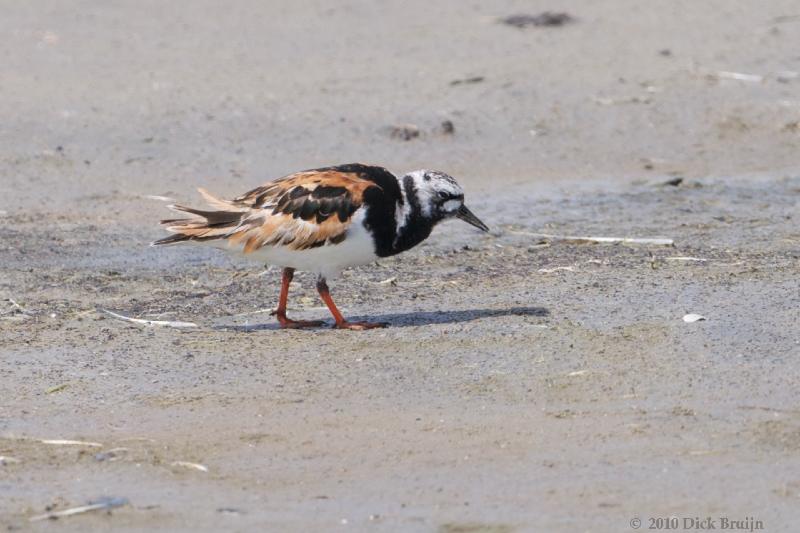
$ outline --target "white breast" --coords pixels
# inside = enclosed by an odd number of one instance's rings
[[[207,241],[213,246],[239,254],[248,259],[282,267],[289,267],[304,271],[316,273],[328,279],[335,278],[343,270],[350,267],[365,265],[378,259],[372,237],[365,228],[363,224],[367,209],[363,208],[357,211],[347,231],[346,238],[338,244],[330,244],[304,250],[293,250],[283,246],[265,246],[248,254],[242,254],[243,244],[232,245],[225,241]]]

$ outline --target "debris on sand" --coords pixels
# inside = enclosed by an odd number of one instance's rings
[[[390,126],[384,130],[390,138],[402,141],[410,141],[415,139],[424,137],[428,132],[423,132],[417,125],[408,123]],[[430,135],[444,135],[446,136],[455,134],[455,127],[453,121],[449,119],[445,119],[436,126],[432,127],[429,131]]]
[[[450,120],[445,120],[441,122],[438,132],[445,135],[454,135],[455,131],[454,123]]]
[[[535,244],[528,246],[527,251],[530,252],[534,252],[540,249],[544,248],[548,248],[552,245],[549,241],[545,240],[541,240]]]
[[[574,17],[564,12],[559,13],[546,11],[537,15],[519,14],[506,17],[500,20],[501,23],[521,29],[529,27],[558,27],[575,21]]]
[[[5,456],[0,456],[0,466],[4,466],[10,464],[15,464],[20,462],[19,459],[13,458],[15,457]]]
[[[8,309],[0,309],[0,319],[5,320],[16,320],[18,321],[25,320],[32,317],[31,313],[22,307],[17,301],[12,298],[6,298],[1,301],[8,304]]]
[[[674,246],[674,240],[667,238],[634,238],[612,237],[566,237],[564,240],[568,242],[582,243],[586,242],[591,243],[611,243],[634,244],[642,244],[662,246]]]
[[[61,518],[93,511],[104,510],[108,510],[129,504],[129,499],[122,497],[107,497],[101,499],[89,502],[87,505],[70,508],[59,511],[55,511],[44,514],[31,517],[28,521],[33,522],[45,520],[55,520]]]
[[[51,394],[62,391],[68,387],[71,383],[67,382],[50,388],[45,391],[45,394]]]
[[[405,124],[403,125],[394,125],[389,128],[389,134],[391,138],[405,141],[409,141],[420,136],[420,130],[415,124]]]
[[[93,456],[94,460],[100,462],[107,461],[111,462],[119,458],[119,455],[123,454],[129,451],[129,448],[122,447],[118,447],[103,452],[99,452]]]
[[[472,84],[479,83],[485,80],[485,76],[475,76],[472,77],[461,79],[452,80],[450,83],[451,86],[455,86],[463,84]]]
[[[689,256],[678,256],[674,257],[666,257],[665,260],[668,261],[694,262],[707,262],[708,260],[704,258],[693,257]]]
[[[681,185],[683,183],[684,179],[683,177],[678,177],[671,179],[661,183],[662,186],[666,186],[677,187]]]
[[[223,514],[232,515],[241,515],[246,514],[245,512],[239,509],[230,507],[222,507],[216,509],[216,512]]]
[[[549,240],[573,244],[641,244],[663,246],[674,246],[674,239],[657,237],[653,238],[640,238],[589,236],[560,236],[542,233],[538,233],[514,230],[508,230],[511,234],[528,236],[545,238]]]
[[[87,441],[83,441],[63,439],[43,439],[39,441],[44,444],[53,445],[65,445],[93,447],[103,447],[103,444],[95,442]]]
[[[637,96],[617,98],[611,98],[599,96],[593,96],[592,100],[599,105],[606,106],[629,104],[648,104],[652,103],[652,98],[648,97]]]
[[[253,315],[260,314],[268,314],[272,316],[276,314],[278,308],[262,308],[264,309],[259,309],[252,311],[244,312],[231,315],[231,317],[236,317]],[[288,308],[289,311],[297,309]]]
[[[548,268],[544,268],[538,269],[537,273],[547,274],[562,271],[575,272],[575,266],[559,266],[561,267]]]
[[[170,203],[174,203],[176,200],[172,198],[167,196],[157,195],[146,195],[142,197],[150,200],[165,202]]]
[[[709,74],[708,78],[712,80],[734,80],[755,83],[760,83],[764,81],[764,76],[737,72],[725,71],[719,71],[714,73]]]
[[[703,321],[708,320],[703,316],[698,314],[692,313],[683,316],[682,320],[687,323],[692,323],[700,321]]]
[[[787,132],[795,133],[799,131],[800,131],[800,121],[792,121],[787,123],[782,127],[782,131]]]
[[[208,472],[208,467],[202,464],[184,461],[172,461],[171,466],[181,467],[193,469],[203,472]]]
[[[99,309],[104,313],[116,319],[150,327],[155,326],[161,326],[181,329],[186,328],[193,328],[200,327],[196,324],[191,322],[173,321],[139,319],[125,316],[105,309]]]

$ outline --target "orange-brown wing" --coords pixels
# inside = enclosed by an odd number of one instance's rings
[[[374,182],[360,177],[355,173],[326,169],[307,171],[293,174],[266,184],[230,201],[231,206],[247,210],[240,223],[227,237],[234,243],[244,243],[244,252],[249,253],[268,245],[284,246],[296,250],[308,249],[343,240],[355,212],[362,206],[364,192],[371,187],[378,187]]]
[[[313,200],[327,198],[344,200],[348,199],[360,205],[365,190],[372,186],[378,186],[373,182],[363,178],[354,172],[324,169],[325,170],[312,170],[300,172],[277,179],[250,191],[232,200],[231,204],[253,208],[264,208],[268,206],[282,205],[293,200],[304,198],[313,193]]]

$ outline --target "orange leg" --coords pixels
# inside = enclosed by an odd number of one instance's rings
[[[297,321],[288,319],[286,315],[286,311],[288,299],[289,286],[293,278],[294,268],[284,268],[282,275],[282,282],[278,307],[273,313],[278,319],[281,328],[291,328],[295,329],[299,328],[318,327],[323,325],[324,321]]]
[[[325,279],[320,277],[317,283],[317,288],[322,300],[328,307],[336,322],[334,327],[340,329],[361,330],[385,327],[389,324],[385,323],[355,322],[348,322],[342,315],[333,301],[331,296]]]

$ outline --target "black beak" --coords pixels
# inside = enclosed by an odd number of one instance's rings
[[[469,210],[466,206],[462,204],[455,216],[460,219],[468,223],[485,232],[489,232],[489,228]]]

